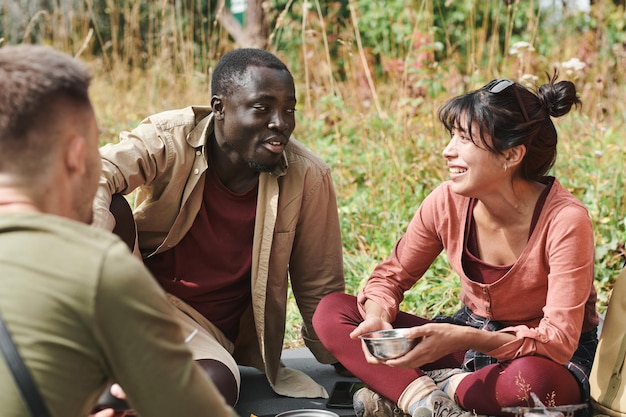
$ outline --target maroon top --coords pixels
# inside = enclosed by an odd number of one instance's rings
[[[215,325],[232,341],[236,339],[241,315],[248,306],[251,298],[250,280],[251,274],[253,236],[257,196],[257,185],[243,194],[234,194],[223,185],[210,166],[207,173],[202,206],[190,230],[174,248],[155,255],[145,260],[147,266],[166,291],[182,299],[202,314]]]

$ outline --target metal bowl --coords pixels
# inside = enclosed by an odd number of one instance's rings
[[[296,410],[293,410],[280,413],[275,416],[277,417],[340,417],[337,413],[321,409],[300,409]]]
[[[399,329],[381,330],[368,333],[359,336],[365,343],[369,351],[374,357],[385,360],[396,358],[402,356],[408,352],[418,343],[419,339],[409,338],[403,336],[407,329],[397,328]]]

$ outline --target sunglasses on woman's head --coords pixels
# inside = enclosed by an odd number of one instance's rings
[[[485,87],[489,93],[497,94],[503,91],[509,87],[514,86],[515,82],[509,79],[496,79],[489,83]],[[519,106],[525,119],[528,123],[529,118],[524,105],[517,89],[513,88],[514,93]]]

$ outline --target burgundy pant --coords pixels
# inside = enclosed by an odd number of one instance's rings
[[[529,392],[533,392],[548,406],[576,404],[581,401],[580,389],[577,380],[565,367],[545,358],[537,356],[527,356],[501,363],[489,365],[472,373],[461,382],[456,393],[457,401],[464,409],[485,415],[509,415],[501,411],[502,407],[534,406]],[[420,369],[393,368],[383,365],[374,365],[366,363],[361,346],[361,341],[349,339],[349,334],[363,319],[357,308],[356,297],[347,294],[335,293],[327,296],[320,302],[313,318],[313,325],[318,336],[327,349],[352,373],[374,391],[395,402],[410,383],[425,373]],[[465,352],[456,352],[423,367],[424,370],[448,368],[461,366]],[[395,328],[419,326],[430,321],[423,318],[400,311],[392,324]]]

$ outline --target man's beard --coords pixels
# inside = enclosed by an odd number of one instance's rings
[[[268,164],[262,164],[256,161],[252,160],[248,160],[247,162],[250,168],[251,168],[259,172],[271,172],[275,169],[278,164],[266,165]]]

